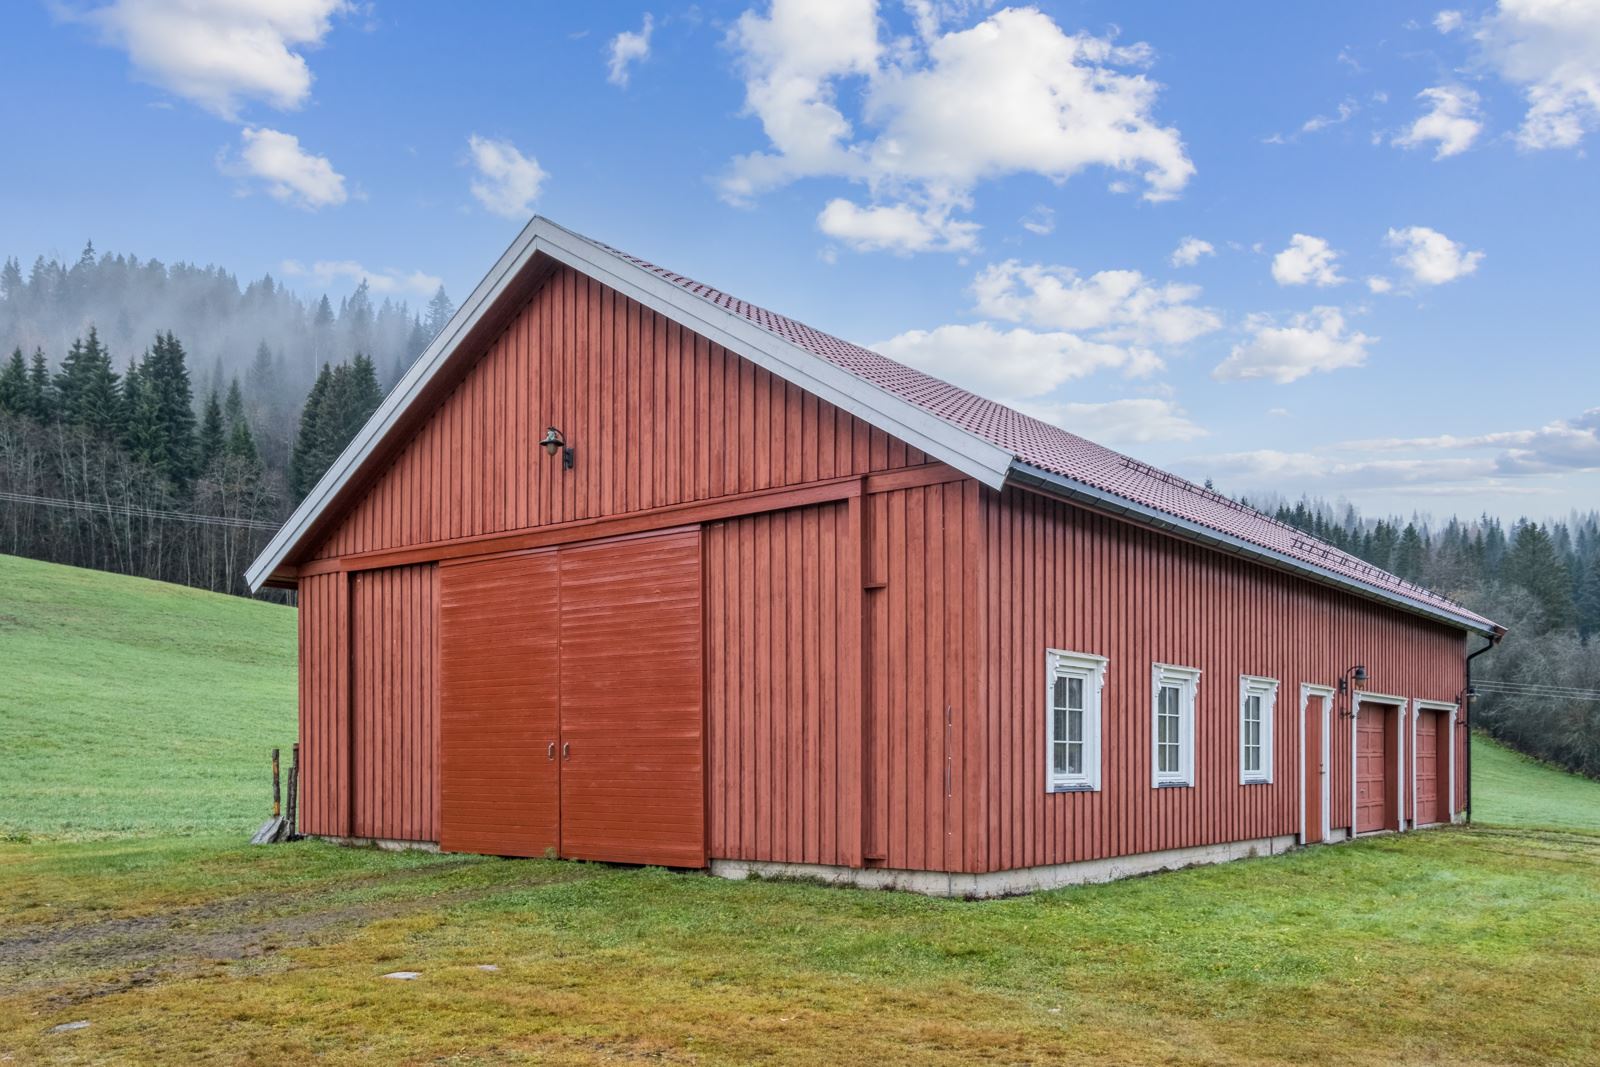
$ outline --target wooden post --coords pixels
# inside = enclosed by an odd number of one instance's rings
[[[273,797],[272,814],[273,818],[279,817],[281,813],[280,770],[280,752],[279,748],[273,748],[271,752]]]
[[[298,760],[299,743],[295,742],[291,749],[291,761],[288,776],[286,807],[286,837],[292,839],[298,836],[297,826]]]

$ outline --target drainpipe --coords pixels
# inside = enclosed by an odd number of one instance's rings
[[[1472,754],[1470,730],[1472,694],[1472,660],[1496,647],[1504,635],[1504,630],[1498,630],[1487,638],[1488,644],[1476,651],[1468,654],[1465,660],[1465,674],[1466,686],[1461,703],[1464,724],[1468,732],[1465,767],[1467,789],[1466,796],[1466,818],[1469,825],[1472,818]]]

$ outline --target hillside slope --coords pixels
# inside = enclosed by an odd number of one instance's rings
[[[296,626],[294,609],[173,585],[0,555],[0,783],[0,836],[100,837],[129,832],[249,831],[265,817],[270,805],[268,749],[294,741]]]
[[[1543,763],[1501,745],[1481,734],[1475,734],[1472,740],[1474,794],[1473,817],[1477,823],[1531,827],[1557,827],[1600,831],[1600,783]]]

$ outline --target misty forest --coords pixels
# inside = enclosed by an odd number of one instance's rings
[[[244,595],[242,572],[454,312],[442,287],[423,309],[387,297],[376,303],[365,281],[336,305],[325,296],[309,303],[268,276],[243,284],[224,269],[96,253],[91,244],[72,265],[40,257],[25,274],[14,257],[0,266],[0,552],[154,578]],[[1585,695],[1600,688],[1600,512],[1506,525],[1493,517],[1371,517],[1350,506],[1305,499],[1296,503],[1254,502],[1258,510],[1493,618],[1511,631],[1501,647],[1475,661],[1473,723],[1531,755],[1600,778],[1600,705]],[[260,596],[288,600],[293,595],[265,590]]]

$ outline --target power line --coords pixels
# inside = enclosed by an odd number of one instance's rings
[[[85,501],[0,491],[0,501],[4,501],[99,514],[116,515],[162,521],[177,521],[200,525],[216,526],[273,532],[281,525],[276,522],[157,509],[141,508],[130,505]]]
[[[1491,681],[1474,681],[1474,687],[1483,693],[1502,696],[1540,698],[1550,700],[1571,700],[1600,702],[1600,690],[1538,684]]]

